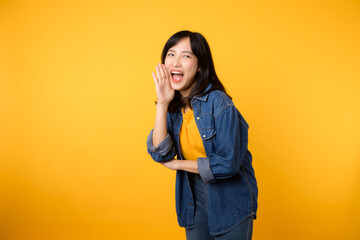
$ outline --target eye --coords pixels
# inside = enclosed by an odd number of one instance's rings
[[[168,53],[167,56],[174,56],[174,54],[172,53]]]
[[[184,55],[185,58],[191,58],[191,56],[189,55]]]

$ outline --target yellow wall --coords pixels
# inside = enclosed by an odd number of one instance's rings
[[[159,61],[162,48],[169,36],[179,30],[187,29],[203,33],[208,40],[212,49],[217,72],[250,126],[250,145],[259,186],[259,212],[254,227],[254,239],[360,239],[360,32],[360,2],[354,0],[314,1],[191,1],[61,1],[35,0],[29,1],[1,0],[0,5],[0,240],[63,239],[184,239],[184,230],[177,226],[174,199],[174,181],[175,173],[153,162],[146,152],[145,140],[154,122],[154,101],[156,97],[151,73]]]

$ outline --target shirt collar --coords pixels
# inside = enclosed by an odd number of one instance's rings
[[[205,101],[203,102],[207,101],[207,100],[209,93],[209,92],[204,95],[202,96],[194,96],[192,101],[194,101],[196,99],[201,101]],[[207,87],[204,92],[206,92],[210,90],[212,86],[211,82]]]

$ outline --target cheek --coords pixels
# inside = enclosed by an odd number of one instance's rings
[[[192,67],[191,65],[188,69],[188,71],[191,75],[195,75],[197,71],[197,66],[192,65]]]
[[[196,70],[197,68],[195,64],[191,62],[186,62],[182,64],[182,65],[184,69],[185,70],[190,73],[194,72],[194,68]]]
[[[188,67],[190,71],[194,73],[195,72],[196,73],[198,68],[197,63],[198,62],[193,62],[189,63]]]

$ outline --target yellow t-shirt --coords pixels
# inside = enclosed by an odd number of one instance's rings
[[[180,142],[181,152],[184,158],[188,160],[197,160],[197,158],[202,157],[206,157],[206,153],[203,144],[201,136],[197,127],[192,109],[188,109],[186,113],[185,114],[182,108],[183,120],[183,121],[180,132]]]

